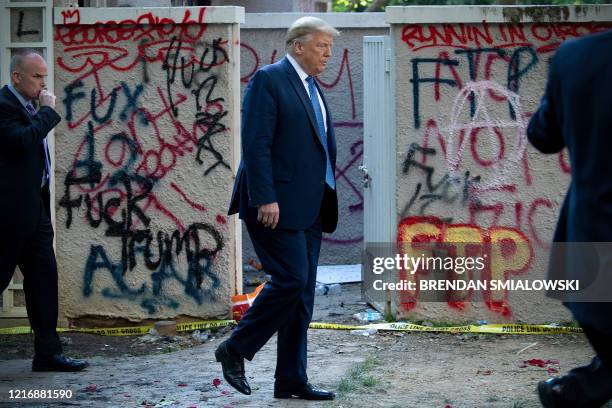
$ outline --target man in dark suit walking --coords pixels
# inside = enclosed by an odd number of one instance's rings
[[[50,202],[49,188],[52,176],[46,136],[62,119],[55,111],[55,96],[45,89],[47,66],[42,56],[32,50],[23,50],[13,57],[10,64],[11,84],[3,87],[0,94],[0,293],[7,288],[18,265],[24,277],[23,285],[26,301],[26,308],[35,339],[35,354],[32,366],[32,371],[80,371],[89,365],[86,361],[71,359],[64,356],[56,329],[58,314],[58,277],[53,245],[53,230],[50,219]],[[40,110],[34,107],[35,100],[39,102]]]
[[[323,94],[315,78],[324,71],[331,55],[333,38],[340,33],[324,21],[313,17],[303,17],[293,23],[286,35],[286,57],[257,71],[249,83],[243,100],[242,159],[237,175],[229,213],[238,213],[245,223],[257,254],[265,269],[272,277],[231,335],[216,351],[217,360],[221,362],[225,379],[240,392],[249,395],[251,391],[244,372],[244,358],[251,360],[255,354],[274,334],[278,332],[278,343],[274,393],[275,398],[298,398],[318,400],[334,399],[334,393],[315,388],[310,384],[306,373],[307,331],[312,316],[317,265],[323,232],[333,232],[337,226],[338,212],[335,177],[336,146],[331,116]]]
[[[558,49],[551,63],[547,86],[539,108],[530,121],[528,132],[529,141],[542,153],[558,153],[566,146],[570,155],[572,181],[560,214],[554,238],[554,242],[569,243],[612,242],[612,161],[609,156],[612,149],[612,32],[606,32],[567,42]],[[612,303],[574,302],[569,301],[565,303],[581,326],[596,354],[590,365],[574,369],[564,376],[543,381],[538,384],[538,391],[543,407],[599,407],[612,398]],[[566,244],[569,248],[561,250],[563,244],[558,244],[559,252],[551,260],[550,274],[558,273],[561,267],[578,278],[590,272],[587,265],[593,260],[585,258],[587,246],[579,244]],[[575,254],[580,254],[587,262],[578,262]],[[602,270],[608,274],[612,271]]]

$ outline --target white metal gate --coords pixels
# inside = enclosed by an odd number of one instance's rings
[[[362,170],[364,174],[364,242],[389,242],[394,239],[395,231],[395,154],[395,142],[393,104],[394,92],[391,68],[391,59],[390,38],[386,36],[370,36],[364,38],[364,61],[363,65],[364,81],[364,150]]]
[[[391,41],[390,36],[370,36],[364,38],[363,62],[364,82],[364,145],[363,164],[360,168],[364,176],[364,246],[370,243],[391,243],[395,241],[396,229],[396,195],[395,191],[396,165],[395,151],[396,151],[394,100],[395,96]],[[384,304],[368,298],[366,290],[363,290],[364,297],[377,308],[389,313],[392,302],[388,301]],[[371,285],[372,274],[362,270],[363,289]]]

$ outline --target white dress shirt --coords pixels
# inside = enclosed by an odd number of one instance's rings
[[[296,60],[289,54],[286,54],[287,58],[291,64],[298,74],[305,89],[310,98],[310,96],[308,83],[306,79],[309,75],[305,72]],[[325,130],[327,132],[328,128],[327,127],[327,116],[325,106],[322,99],[318,91],[317,94],[323,117]]]
[[[19,101],[23,107],[28,112],[26,105],[30,104],[30,105],[34,106],[32,101],[28,101],[22,96],[20,92],[15,89],[12,84],[8,84],[8,88],[15,96]],[[43,167],[43,173],[41,181],[41,187],[45,187],[44,186],[47,181],[46,164],[44,169]],[[45,150],[45,157],[46,161],[50,161],[47,155],[47,141],[46,136],[43,141]]]

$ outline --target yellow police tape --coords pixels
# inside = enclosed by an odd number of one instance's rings
[[[401,322],[393,323],[378,323],[356,326],[312,322],[309,328],[320,329],[351,330],[360,329],[368,329],[372,328],[381,331],[437,332],[460,333],[477,333],[500,334],[549,334],[572,333],[582,333],[582,329],[578,327],[567,327],[551,325],[500,324],[470,325],[463,326],[443,327],[432,327]]]
[[[70,332],[87,333],[108,336],[118,336],[141,335],[148,333],[154,325],[148,325],[144,326],[127,327],[115,328],[58,328],[57,332]],[[217,328],[227,326],[231,324],[235,324],[235,320],[209,320],[187,323],[181,323],[176,325],[177,332],[184,332],[198,330]],[[0,328],[0,334],[28,334],[32,332],[30,327],[26,326],[20,326],[22,327]]]
[[[311,322],[309,328],[316,329],[349,330],[373,328],[382,331],[429,332],[470,333],[505,334],[549,334],[582,333],[582,329],[577,327],[567,327],[551,325],[500,324],[472,325],[448,327],[432,327],[401,322],[391,323],[376,323],[365,325],[346,325],[327,323]],[[141,335],[148,333],[153,325],[116,328],[58,328],[57,332],[76,332],[110,336],[118,336]],[[233,320],[208,320],[195,322],[177,324],[177,332],[182,332],[223,327],[237,323]],[[0,334],[31,334],[31,328],[23,325],[22,327],[0,328]]]

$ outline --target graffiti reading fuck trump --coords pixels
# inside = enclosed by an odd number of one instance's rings
[[[65,24],[56,27],[57,63],[63,88],[58,94],[58,103],[63,110],[66,137],[59,143],[57,188],[58,220],[74,242],[64,244],[82,257],[70,260],[81,264],[80,295],[85,299],[104,299],[138,305],[146,314],[169,313],[215,301],[222,277],[216,265],[225,248],[229,231],[223,208],[227,199],[218,181],[231,178],[230,159],[229,71],[231,42],[222,35],[228,30],[213,29],[204,23],[206,8],[200,8],[196,14],[185,9],[183,18],[175,20],[149,13],[133,20],[119,21],[101,21],[92,25],[79,25],[78,9],[64,14]]]

